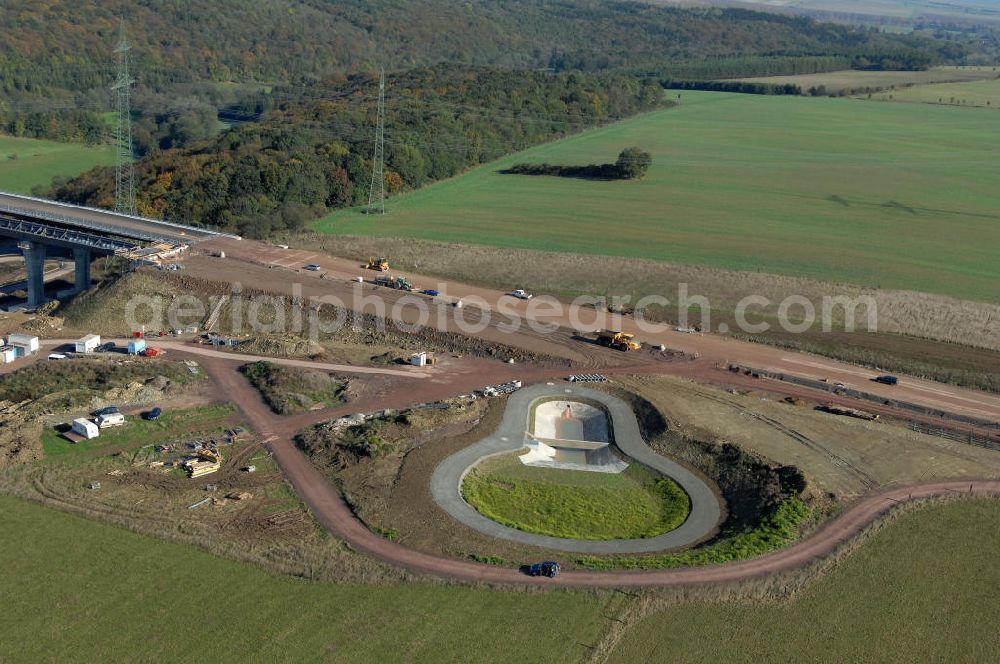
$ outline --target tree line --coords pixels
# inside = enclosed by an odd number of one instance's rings
[[[623,180],[640,179],[644,177],[652,163],[651,154],[635,146],[623,149],[614,163],[594,164],[582,166],[576,165],[534,164],[522,163],[516,164],[502,172],[509,174],[540,176],[551,176],[586,179],[603,180]]]

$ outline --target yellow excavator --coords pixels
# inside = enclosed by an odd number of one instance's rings
[[[387,272],[390,268],[389,261],[385,258],[369,258],[364,267],[370,269],[382,272]]]
[[[597,344],[625,352],[639,350],[642,344],[634,340],[634,335],[630,333],[617,332],[608,330],[604,330],[597,333]]]

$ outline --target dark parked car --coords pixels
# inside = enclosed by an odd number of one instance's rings
[[[526,566],[525,573],[531,576],[544,576],[552,578],[558,575],[560,571],[560,566],[558,562],[552,561],[545,561],[540,563],[536,563],[529,566]]]
[[[116,350],[116,344],[113,342],[108,342],[98,347],[98,352],[108,352]]]
[[[144,419],[151,421],[155,421],[160,417],[162,413],[162,409],[159,407],[154,407],[153,409],[143,414]]]
[[[426,289],[422,292],[426,295],[434,297],[440,295],[439,291],[434,289]]]
[[[898,377],[890,375],[877,376],[879,377],[874,378],[874,381],[882,384],[889,385],[898,385]]]

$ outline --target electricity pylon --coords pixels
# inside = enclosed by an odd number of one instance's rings
[[[385,80],[384,67],[380,71],[376,131],[373,159],[373,168],[368,201],[365,213],[370,214],[376,213],[385,214],[384,150],[385,95]]]
[[[124,19],[121,19],[120,40],[114,51],[117,55],[118,62],[117,77],[112,87],[117,96],[117,123],[115,132],[116,150],[116,184],[114,210],[119,213],[136,215],[133,155],[130,108],[130,90],[135,81],[129,75],[129,53],[130,47],[126,39]]]

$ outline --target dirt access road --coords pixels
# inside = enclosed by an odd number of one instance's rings
[[[762,557],[740,562],[706,567],[630,572],[573,571],[564,573],[553,579],[530,578],[517,570],[436,556],[407,548],[373,533],[358,520],[333,486],[294,445],[292,438],[302,425],[302,418],[283,418],[272,413],[257,393],[236,371],[238,363],[218,357],[208,357],[202,364],[224,393],[237,404],[251,426],[257,431],[297,493],[317,520],[335,536],[345,541],[354,549],[416,573],[475,583],[535,585],[590,588],[601,587],[674,586],[715,584],[741,581],[799,568],[833,553],[873,521],[901,502],[954,493],[981,495],[1000,495],[1000,481],[941,482],[896,488],[863,498],[808,538],[790,547]]]
[[[643,332],[632,318],[622,317],[618,326],[650,344],[659,344],[697,356],[703,361],[717,365],[736,363],[755,368],[843,384],[881,396],[1000,423],[1000,398],[992,395],[904,375],[897,386],[885,386],[871,380],[877,373],[862,367],[817,356],[738,340],[716,334],[687,334],[666,328],[653,333]],[[273,245],[247,240],[238,241],[221,238],[198,244],[198,252],[226,251],[227,259],[200,258],[212,261],[206,266],[192,262],[193,272],[204,272],[217,281],[222,274],[233,281],[268,284],[268,288],[287,289],[292,282],[327,290],[339,282],[341,286],[361,275],[370,280],[376,273],[362,268],[358,262],[329,256],[309,250],[282,249]],[[442,300],[478,301],[479,305],[502,319],[513,313],[525,319],[586,333],[592,332],[597,326],[588,324],[597,315],[593,309],[567,306],[554,313],[537,299],[527,302],[516,300],[501,291],[410,273],[409,278],[415,285],[440,291]],[[552,353],[543,335],[522,331],[505,333],[501,338],[510,345],[536,344],[536,352]],[[269,273],[260,273],[250,269],[252,263],[271,268]],[[320,264],[321,270],[314,272],[300,269],[307,263]],[[366,292],[373,293],[376,287],[365,285]],[[392,293],[383,287],[380,293]]]

